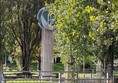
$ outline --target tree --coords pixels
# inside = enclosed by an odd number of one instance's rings
[[[40,60],[40,51],[41,35],[41,29],[38,25],[36,17],[37,13],[40,8],[44,6],[45,2],[46,1],[40,0],[35,1],[29,0],[14,0],[1,0],[1,11],[2,27],[3,27],[5,31],[2,31],[2,33],[8,33],[5,36],[3,43],[4,43],[4,53],[8,53],[9,51],[16,50],[17,52],[17,49],[20,45],[21,50],[22,62],[22,70],[29,70],[29,66],[31,59],[31,57],[36,57],[37,60],[37,56]],[[48,0],[48,3],[53,2],[53,0]]]
[[[2,0],[0,0],[0,83],[2,82],[3,78],[3,72],[2,74],[3,70],[3,66],[2,68],[3,63],[2,60],[3,62],[3,57],[7,54],[8,48],[7,50],[8,46],[6,48],[6,46],[10,41],[9,37],[6,42],[6,38],[9,34],[10,36],[10,33],[7,33],[6,29],[7,31],[7,28],[5,28],[5,22],[4,24],[5,19],[3,19],[5,15],[4,5],[4,1]]]
[[[113,75],[113,65],[114,57],[116,54],[118,50],[116,50],[117,46],[117,26],[116,28],[117,22],[116,23],[117,19],[117,15],[114,13],[118,11],[115,10],[116,8],[114,1],[101,1],[100,3],[100,0],[98,0],[99,5],[100,5],[99,9],[97,9],[96,13],[92,14],[92,13],[91,11],[90,19],[92,24],[91,25],[91,29],[92,29],[89,33],[89,35],[93,40],[96,44],[97,45],[96,49],[97,47],[96,51],[97,50],[96,52],[98,53],[97,56],[101,61],[105,71],[103,72],[108,71],[109,71],[109,75],[111,75],[108,77],[112,77]],[[110,67],[106,67],[110,65],[111,65]],[[111,70],[108,70],[109,69]]]
[[[29,70],[29,65],[31,60],[30,60],[31,58],[29,57],[36,55],[34,56],[38,56],[41,54],[39,54],[41,38],[41,28],[39,28],[36,17],[38,11],[43,5],[44,7],[44,1],[38,0],[37,1],[27,0],[23,1],[25,0],[16,1],[12,0],[10,1],[7,0],[3,1],[4,5],[3,7],[6,15],[5,16],[3,19],[5,24],[4,26],[7,27],[8,32],[6,32],[12,34],[7,37],[13,39],[13,41],[9,43],[11,44],[9,45],[13,45],[16,47],[12,48],[14,47],[11,48],[15,50],[18,46],[20,46],[22,54],[22,70],[27,70],[25,71]]]
[[[2,55],[0,53],[0,83],[2,79],[3,74],[2,76]],[[2,46],[1,42],[2,44],[2,40],[1,36],[2,38],[2,33],[0,31],[0,51],[2,51],[2,50],[1,44]],[[2,14],[1,9],[1,7],[0,8],[0,30],[1,28],[1,23],[2,19],[1,18],[1,12]],[[0,4],[1,5],[1,2]]]
[[[56,35],[57,45],[58,46],[57,49],[63,49],[60,53],[60,54],[65,56],[67,58],[70,52],[69,49],[70,49],[69,47],[72,42],[72,46],[73,54],[72,52],[73,56],[71,57],[76,57],[76,58],[80,56],[81,55],[82,55],[83,55],[82,50],[85,47],[81,45],[87,45],[85,46],[89,47],[89,41],[91,41],[88,36],[89,32],[88,33],[90,26],[89,28],[88,22],[89,24],[89,14],[85,11],[86,7],[86,3],[85,1],[75,0],[74,1],[70,0],[69,2],[67,1],[60,1],[56,0],[54,4],[51,4],[50,9],[52,9],[56,15],[57,17],[57,30],[58,30]],[[68,62],[63,62],[65,63],[69,62],[67,61]],[[86,47],[85,49],[87,50]],[[79,56],[78,54],[79,54],[80,54]]]
[[[12,24],[13,28],[12,26],[11,28],[14,34],[14,36],[16,39],[21,48],[22,54],[22,66],[23,70],[29,71],[27,70],[29,70],[30,58],[32,54],[37,54],[35,53],[39,50],[38,47],[39,49],[39,44],[41,40],[40,34],[41,30],[36,23],[37,22],[36,19],[37,10],[41,7],[39,6],[38,8],[38,2],[34,1],[28,1],[30,0],[25,1],[13,1],[16,2],[15,7],[14,5],[15,9],[13,9],[13,7],[11,12],[14,12],[13,15],[14,13],[13,18],[17,17],[16,18],[15,24],[16,25]],[[17,28],[17,29],[15,28],[16,26]],[[13,21],[12,23],[14,23]]]
[[[71,1],[66,0],[62,1],[56,0],[54,4],[50,4],[49,7],[56,13],[57,17],[57,25],[58,31],[56,36],[57,44],[58,47],[56,48],[57,50],[64,49],[59,52],[63,59],[65,64],[66,64],[71,61],[72,66],[74,66],[73,61],[76,60],[76,63],[80,64],[81,56],[86,55],[86,57],[89,56],[96,57],[101,61],[103,66],[101,68],[105,68],[108,63],[106,65],[105,63],[109,61],[110,61],[111,66],[110,69],[110,74],[112,77],[113,70],[112,72],[113,66],[113,57],[117,54],[117,50],[114,48],[117,48],[117,16],[116,14],[117,10],[117,5],[118,3],[115,3],[115,0],[110,1],[106,0],[95,0],[97,1],[89,0],[69,0]],[[69,46],[71,46],[71,52],[69,57],[69,55]],[[68,56],[68,59],[64,59],[67,58]]]
[[[82,58],[80,57],[84,56],[88,57],[88,55],[91,55],[84,52],[87,50],[88,52],[88,48],[86,47],[90,47],[89,43],[89,39],[88,35],[89,27],[88,23],[89,21],[89,16],[87,12],[85,10],[86,6],[85,1],[77,0],[66,0],[58,1],[60,0],[55,0],[55,2],[54,4],[50,4],[49,7],[56,14],[57,18],[57,24],[56,22],[57,28],[56,36],[55,38],[57,47],[56,50],[60,53],[62,60],[62,61],[66,66],[69,65],[69,68],[67,68],[71,71],[75,71],[70,74],[70,78],[75,79],[75,76],[77,76],[75,72],[76,71],[78,70],[78,66],[81,66],[78,64],[82,64]]]

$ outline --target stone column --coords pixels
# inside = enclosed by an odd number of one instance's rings
[[[52,65],[53,59],[52,61],[53,57],[53,31],[46,30],[45,28],[42,28],[42,45],[41,58],[41,71],[45,71],[41,73],[42,75],[41,74],[42,78],[48,78],[52,75],[53,67],[53,63]]]

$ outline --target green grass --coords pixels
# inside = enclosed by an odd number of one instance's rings
[[[114,70],[114,72],[113,72],[115,76],[118,76],[118,70]]]
[[[38,69],[38,65],[35,61],[34,63],[31,63],[30,66],[30,70],[37,70]]]
[[[55,82],[46,81],[40,82],[40,80],[35,80],[29,79],[25,78],[27,79],[24,78],[23,79],[19,79],[11,80],[6,81],[6,83],[59,83],[55,81]],[[17,76],[13,73],[21,73],[22,72],[17,72],[17,71],[17,68],[15,64],[10,64],[9,66],[10,68],[9,69],[12,70],[13,72],[4,72],[4,74],[8,75],[6,76],[12,75],[13,76]],[[64,66],[60,63],[55,63],[54,66],[54,71],[59,72],[64,70]],[[32,70],[36,71],[37,69],[37,63],[31,63],[30,68],[30,70]],[[38,72],[32,72],[33,74],[33,76],[37,76],[38,74]],[[16,71],[16,72],[15,72],[13,71]],[[12,66],[11,67],[11,65],[12,65]],[[8,71],[9,71],[10,70],[8,70]]]
[[[65,70],[64,69],[64,68],[63,64],[59,63],[55,63],[54,66],[54,71],[58,71],[57,72]]]
[[[63,64],[60,63],[55,63],[53,65],[54,66],[54,71],[63,71],[64,70],[64,67]],[[6,68],[6,70],[10,71],[9,70],[17,70],[17,67],[16,64],[8,64],[8,66],[9,68],[8,69]],[[38,68],[37,68],[37,63],[36,62],[34,62],[30,64],[30,70],[33,70],[36,71]],[[5,69],[5,68],[4,69]]]

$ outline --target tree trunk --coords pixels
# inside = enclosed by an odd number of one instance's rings
[[[28,52],[25,50],[27,49],[23,50],[22,59],[22,70],[25,71],[29,71],[30,58],[30,56],[29,52]]]
[[[0,83],[2,83],[3,79],[3,73],[2,62],[2,57],[0,57]]]
[[[28,37],[27,26],[28,28],[27,23],[24,23],[24,33],[23,33],[24,35],[24,39],[22,49],[22,67],[23,69],[21,70],[25,71],[29,71],[30,57],[30,50],[28,41]],[[27,22],[27,21],[26,20],[26,22]]]
[[[109,75],[109,78],[113,78],[113,70],[114,58],[113,54],[114,48],[113,50],[113,45],[111,45],[110,47],[109,45],[108,54],[108,58],[107,67],[107,71]]]
[[[41,55],[39,55],[38,60],[38,70],[41,70]]]
[[[104,74],[103,72],[104,76],[105,77],[106,77],[107,69],[107,64],[106,66],[107,62],[105,57],[104,60],[103,66],[104,70]]]

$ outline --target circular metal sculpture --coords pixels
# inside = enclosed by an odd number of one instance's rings
[[[55,20],[52,19],[54,15],[55,14],[51,14],[50,16],[49,12],[49,8],[43,7],[45,8],[41,8],[38,13],[37,16],[38,23],[41,28],[44,28],[48,30],[52,31],[56,29],[55,26]]]

